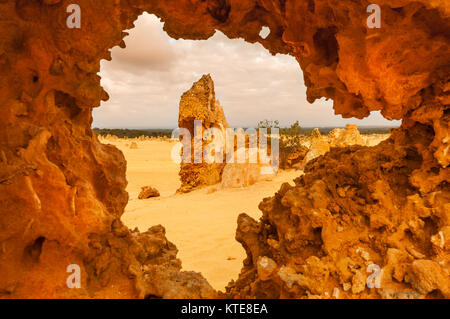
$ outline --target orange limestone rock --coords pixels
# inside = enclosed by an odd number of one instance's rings
[[[138,149],[138,146],[136,142],[131,142],[131,144],[129,146],[130,149]]]
[[[228,286],[226,295],[241,298],[255,297],[260,298],[307,298],[311,297],[332,298],[332,292],[338,289],[340,298],[450,298],[447,239],[450,217],[450,195],[443,182],[433,185],[434,181],[421,180],[419,185],[414,183],[415,174],[420,173],[423,160],[409,142],[411,137],[399,128],[389,140],[371,148],[358,146],[343,148],[334,148],[324,156],[309,163],[305,170],[306,174],[295,181],[295,187],[285,183],[275,196],[264,200],[260,205],[264,217],[258,222],[245,215],[240,216],[236,238],[247,250],[247,257],[239,279]],[[258,262],[259,258],[270,258],[278,266],[262,277]],[[430,142],[431,132],[416,132]],[[368,286],[372,279],[376,286]],[[433,188],[428,193],[426,187]]]
[[[300,145],[298,146],[289,148],[284,153],[282,149],[281,151],[280,149],[280,162],[281,168],[285,169],[296,168],[300,168],[302,167],[302,163],[306,155],[308,154],[309,150],[306,146]]]
[[[316,127],[311,134],[310,139],[311,139],[310,143],[310,147],[309,150],[303,159],[302,166],[300,167],[304,168],[305,167],[307,163],[316,158],[327,153],[330,149],[330,145],[326,136],[322,136],[318,129]]]
[[[175,39],[206,40],[219,30],[229,37],[263,45],[271,53],[289,54],[297,60],[303,72],[309,102],[324,98],[333,99],[335,113],[347,117],[363,118],[377,110],[388,119],[402,119],[402,123],[389,139],[374,147],[356,146],[333,148],[326,154],[309,162],[295,186],[283,185],[276,195],[261,202],[262,219],[255,221],[244,215],[239,218],[236,239],[242,243],[248,255],[238,280],[229,284],[226,293],[227,297],[360,298],[449,297],[450,161],[450,2],[442,0],[377,0],[381,13],[380,29],[368,25],[367,1],[291,0],[187,0],[169,1],[147,0],[110,1],[77,0],[82,15],[80,28],[67,28],[67,1],[0,0],[0,265],[0,297],[121,298],[206,298],[215,296],[215,292],[199,274],[181,271],[175,248],[165,237],[163,228],[158,226],[141,233],[127,229],[119,220],[128,201],[125,158],[115,147],[101,143],[91,129],[92,109],[109,97],[100,84],[100,60],[111,59],[110,49],[115,46],[125,47],[124,38],[142,12],[154,13],[164,21],[164,30]],[[213,127],[221,121],[211,89],[206,86],[187,100],[205,102],[204,125]],[[67,282],[71,265],[79,265],[81,288],[70,288]],[[192,186],[219,181],[221,167],[210,168],[211,181],[193,181]],[[191,124],[193,117],[181,115],[182,124]],[[267,38],[259,36],[263,26],[271,30]]]
[[[143,186],[145,187],[142,187],[141,191],[138,197],[140,199],[145,199],[157,197],[160,197],[160,194],[158,190],[152,187],[148,186]]]
[[[193,84],[192,88],[182,95],[179,108],[179,128],[188,129],[191,137],[191,154],[190,163],[181,162],[180,176],[182,184],[178,192],[184,193],[189,192],[198,187],[213,185],[220,182],[225,163],[225,156],[226,148],[222,150],[222,163],[207,163],[204,154],[205,148],[211,143],[204,138],[205,134],[208,129],[217,128],[225,137],[225,131],[228,126],[223,110],[219,102],[215,97],[214,84],[210,74],[202,76],[200,80]],[[196,131],[195,120],[199,123]],[[194,147],[198,142],[198,148]]]
[[[329,143],[331,144],[331,147],[344,147],[354,145],[366,145],[366,142],[361,135],[358,129],[357,125],[352,124],[348,124],[345,129],[340,129],[338,128],[331,131],[328,136]]]

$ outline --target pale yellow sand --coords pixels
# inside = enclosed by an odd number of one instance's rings
[[[127,177],[129,182],[128,191],[131,199],[121,220],[130,228],[138,227],[140,231],[146,231],[149,227],[160,224],[166,228],[167,238],[175,244],[179,250],[178,256],[182,261],[184,270],[190,270],[201,272],[214,288],[222,291],[231,279],[237,279],[245,256],[245,252],[241,245],[234,239],[238,215],[244,212],[256,219],[261,216],[258,206],[264,197],[273,196],[284,181],[293,184],[292,180],[300,175],[301,171],[282,171],[271,181],[265,181],[243,189],[220,189],[219,185],[216,192],[208,194],[211,189],[203,189],[187,194],[174,194],[180,185],[178,174],[179,165],[172,162],[170,155],[175,142],[153,140],[137,142],[138,149],[131,149],[125,145],[132,142],[127,140],[107,141],[101,141],[115,145],[124,152],[128,164]],[[137,200],[141,186],[152,186],[159,190],[161,194],[160,198],[144,200]]]

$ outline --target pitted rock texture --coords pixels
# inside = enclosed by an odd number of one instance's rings
[[[157,197],[160,197],[160,194],[158,190],[152,187],[148,186],[145,186],[141,188],[141,191],[139,195],[138,196],[139,199],[145,199]]]
[[[352,124],[348,124],[345,129],[340,129],[338,128],[333,130],[328,134],[328,138],[329,142],[332,147],[344,147],[354,145],[360,145],[365,146],[366,142],[359,132],[357,125]]]
[[[363,138],[359,131],[357,125],[352,124],[348,124],[345,129],[337,128],[331,131],[327,136],[323,136],[317,128],[313,130],[309,138],[309,148],[304,156],[300,165],[298,167],[303,169],[310,161],[329,152],[332,147],[345,147],[354,145],[369,146],[366,144],[373,143],[370,137]]]
[[[247,254],[243,269],[238,280],[227,287],[227,296],[242,298],[332,298],[335,291],[340,298],[450,298],[450,268],[449,251],[447,243],[450,218],[450,195],[445,181],[438,182],[423,180],[416,184],[415,174],[422,174],[423,161],[417,148],[409,144],[413,133],[398,128],[390,139],[375,147],[352,146],[345,148],[334,148],[324,156],[309,163],[306,168],[306,174],[295,181],[295,187],[285,184],[275,196],[264,200],[260,205],[263,215],[259,223],[244,214],[239,217],[236,239],[243,244]],[[381,271],[379,288],[370,289],[367,285],[368,278],[374,271],[376,264]],[[429,144],[433,135],[424,127],[417,127],[413,134],[421,135]],[[260,258],[271,259],[270,275],[265,269],[261,270]]]
[[[299,145],[297,146],[289,147],[286,149],[281,149],[280,152],[280,168],[284,169],[301,168],[302,166],[303,161],[305,157],[308,153],[309,152],[309,148],[303,145]]]
[[[221,180],[221,178],[225,164],[225,155],[226,149],[222,148],[222,163],[207,163],[204,153],[206,148],[211,144],[216,137],[212,137],[209,139],[204,138],[208,129],[214,128],[219,130],[225,138],[225,130],[229,127],[225,118],[223,110],[215,96],[214,83],[210,75],[203,75],[200,80],[194,83],[191,89],[186,92],[182,95],[179,107],[179,127],[185,129],[189,130],[191,138],[191,159],[190,163],[182,162],[180,170],[181,186],[178,192],[183,193],[189,192],[197,188],[207,186],[218,184]],[[195,121],[201,121],[201,128],[195,133]],[[201,146],[197,148],[202,154],[196,154],[196,143]],[[210,151],[210,155],[214,157],[214,151]],[[196,157],[199,159],[197,164]]]
[[[265,216],[259,224],[241,217],[237,236],[247,249],[249,256],[239,280],[229,286],[228,297],[267,297],[328,295],[348,297],[400,297],[412,290],[411,296],[448,297],[449,248],[448,244],[449,204],[450,38],[450,6],[447,0],[379,0],[382,20],[380,29],[369,29],[366,24],[368,1],[326,0],[192,0],[164,1],[150,0],[104,1],[77,0],[82,10],[81,29],[68,29],[66,23],[68,1],[0,0],[0,13],[0,286],[1,297],[209,297],[212,291],[199,275],[179,272],[179,264],[152,252],[152,247],[145,245],[147,235],[132,233],[118,223],[127,201],[124,157],[115,147],[101,144],[91,130],[92,109],[109,97],[100,85],[100,59],[111,59],[109,48],[118,45],[124,47],[123,37],[143,11],[155,14],[165,22],[164,30],[173,38],[208,39],[219,29],[230,38],[242,38],[251,43],[258,42],[271,52],[295,56],[303,70],[309,102],[324,97],[333,99],[335,112],[345,117],[366,117],[370,111],[380,110],[387,119],[403,119],[402,125],[389,140],[373,148],[356,146],[333,150],[310,163],[294,188],[284,186],[277,195],[260,204]],[[366,258],[385,269],[382,289],[369,290],[363,286]],[[68,289],[66,267],[76,263],[82,267],[82,289]],[[165,256],[176,251],[157,234],[156,251]],[[264,25],[270,28],[270,35],[263,40],[258,34]],[[149,277],[144,267],[151,265]]]
[[[308,151],[306,155],[304,156],[301,167],[304,168],[307,164],[309,162],[312,160],[329,152],[331,147],[329,142],[327,136],[322,136],[318,129],[316,127],[311,134],[310,139],[310,146]]]

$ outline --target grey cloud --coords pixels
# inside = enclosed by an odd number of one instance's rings
[[[240,39],[231,40],[218,31],[211,39],[204,41],[176,40],[170,39],[162,29],[163,25],[156,17],[146,14],[139,18],[134,29],[130,30],[130,36],[125,39],[127,49],[113,48],[112,53],[112,62],[102,62],[102,84],[110,96],[110,100],[94,111],[94,126],[114,128],[154,128],[177,127],[178,105],[182,93],[189,89],[204,73],[211,73],[216,85],[216,95],[223,107],[229,123],[233,126],[247,127],[255,125],[259,120],[268,119],[279,120],[282,125],[288,125],[298,120],[304,126],[342,126],[348,123],[355,123],[361,125],[392,125],[396,123],[385,121],[378,112],[363,121],[354,119],[346,120],[333,114],[332,101],[318,101],[312,105],[306,102],[306,92],[301,71],[294,57],[282,55],[271,56],[260,44],[249,44]]]
[[[178,57],[169,41],[170,40],[160,27],[161,23],[155,17],[149,18],[148,15],[139,19],[135,23],[135,28],[129,31],[130,35],[124,39],[127,47],[123,49],[119,47],[112,48],[112,54],[114,61],[114,68],[139,74],[150,71],[169,71]]]

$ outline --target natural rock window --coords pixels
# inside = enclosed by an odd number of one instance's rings
[[[345,117],[363,118],[378,110],[387,119],[402,120],[401,127],[394,130],[390,138],[374,147],[354,146],[335,148],[306,164],[305,174],[296,179],[295,186],[286,184],[259,205],[264,217],[258,221],[246,215],[239,216],[236,238],[245,248],[247,255],[240,277],[226,288],[225,296],[232,298],[359,298],[450,297],[448,243],[450,239],[449,142],[450,19],[448,2],[442,1],[379,1],[383,20],[380,28],[367,29],[366,3],[342,1],[332,6],[325,0],[259,1],[152,1],[138,0],[105,2],[78,0],[82,13],[81,28],[67,29],[65,7],[59,1],[0,1],[1,40],[0,45],[0,160],[0,297],[102,298],[106,297],[161,298],[208,298],[217,296],[216,291],[196,272],[183,272],[173,244],[167,241],[164,227],[154,226],[144,232],[130,231],[120,220],[128,201],[125,158],[114,146],[101,144],[91,128],[92,109],[109,97],[100,84],[100,60],[110,58],[109,49],[121,44],[125,33],[142,12],[155,13],[165,21],[165,32],[174,39],[206,40],[219,30],[230,38],[241,38],[250,43],[259,42],[271,53],[289,54],[296,58],[304,73],[308,101],[324,98],[333,99],[335,112]],[[73,290],[66,287],[66,266],[77,263],[81,269],[81,289]],[[366,269],[374,263],[384,269],[380,288],[370,289],[364,283],[368,276]],[[266,24],[272,32],[265,41],[258,34]],[[270,271],[260,270],[262,260],[270,260]]]

